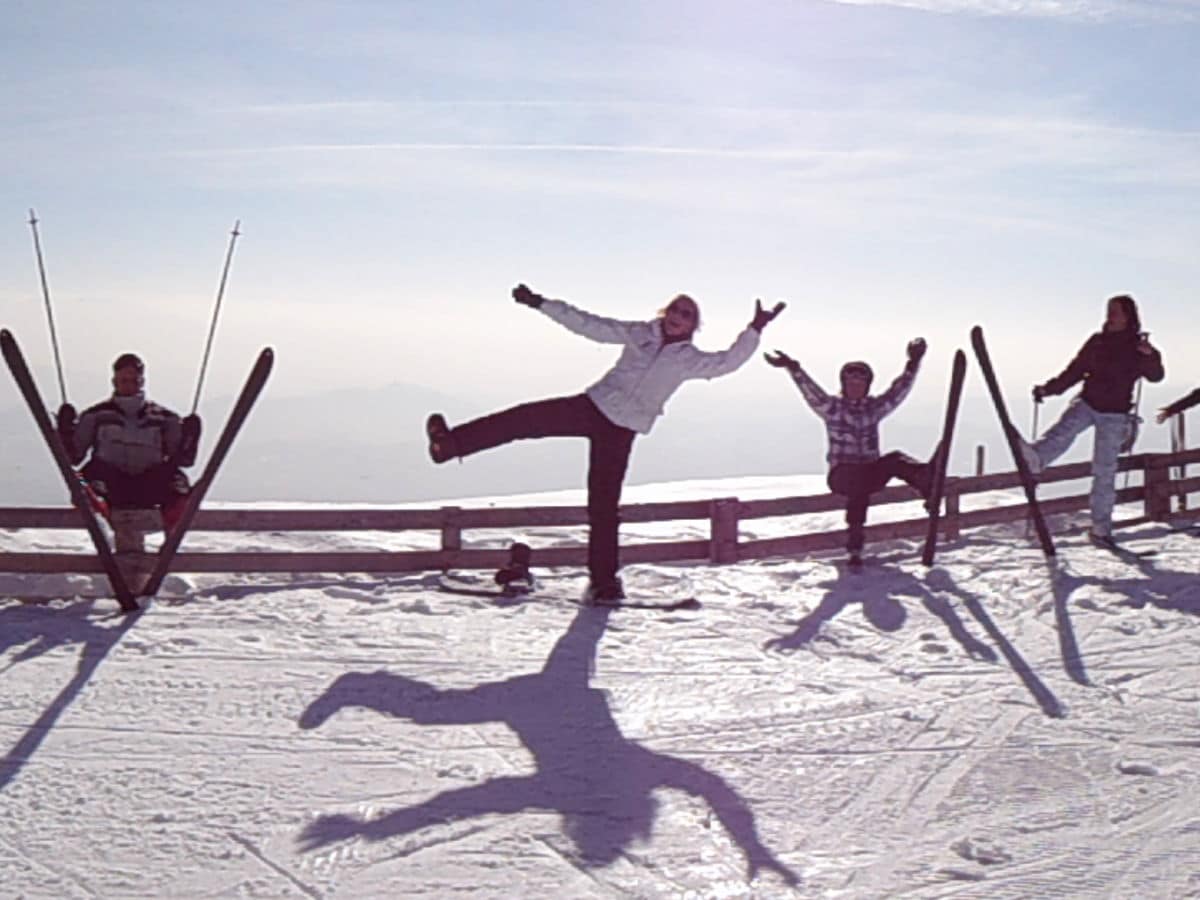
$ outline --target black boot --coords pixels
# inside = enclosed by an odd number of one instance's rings
[[[583,605],[588,606],[602,607],[607,606],[619,606],[626,598],[621,580],[615,576],[610,580],[598,583],[593,581],[589,583],[583,597]]]
[[[531,548],[524,543],[516,542],[510,548],[510,558],[507,564],[495,573],[494,578],[497,584],[501,585],[507,593],[524,593],[533,589],[534,581],[530,570]]]
[[[449,460],[458,455],[455,441],[444,417],[436,413],[429,416],[426,423],[426,433],[429,440],[429,453],[432,461],[439,464]]]

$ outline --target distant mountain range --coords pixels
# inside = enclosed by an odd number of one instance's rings
[[[275,397],[267,390],[236,444],[210,496],[228,501],[404,502],[582,487],[588,454],[583,441],[569,439],[522,442],[466,460],[434,467],[428,460],[422,427],[429,411],[444,411],[451,423],[488,412],[478,401],[414,385],[396,384],[363,390],[333,390],[310,397]],[[825,472],[825,438],[822,425],[798,397],[718,411],[710,406],[711,393],[687,389],[678,395],[651,435],[637,439],[627,480],[630,484],[696,478]],[[67,496],[25,408],[10,407],[0,411],[0,505],[60,503]],[[989,409],[965,409],[956,440],[953,471],[972,471],[975,444],[989,444],[988,471],[1011,469]],[[883,425],[883,447],[904,449],[918,457],[929,453],[942,410],[907,405]],[[232,401],[224,397],[204,403],[205,433],[200,456],[202,462]],[[1087,458],[1091,443],[1082,440],[1070,459]],[[1143,449],[1149,449],[1154,438],[1146,436]]]

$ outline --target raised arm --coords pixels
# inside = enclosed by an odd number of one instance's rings
[[[688,363],[688,377],[699,378],[712,378],[731,373],[746,363],[758,347],[762,330],[787,306],[781,301],[771,310],[767,310],[762,307],[761,300],[756,300],[755,313],[750,323],[738,336],[730,347],[725,351],[713,352],[695,351]]]
[[[907,349],[908,359],[903,371],[875,401],[875,410],[880,419],[896,409],[908,395],[912,388],[922,359],[926,351],[926,344],[923,338],[917,338],[909,342]]]
[[[569,330],[596,342],[623,344],[629,341],[634,328],[643,323],[618,320],[596,315],[577,308],[563,301],[546,298],[532,291],[525,284],[520,284],[511,292],[515,301],[541,311],[550,318]]]
[[[797,361],[782,351],[775,351],[774,355],[768,353],[764,354],[765,361],[772,366],[785,369],[789,374],[805,400],[818,415],[824,418],[832,403],[832,398],[805,372]]]

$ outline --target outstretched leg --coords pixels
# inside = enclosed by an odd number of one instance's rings
[[[1039,439],[1030,446],[1037,456],[1037,461],[1041,463],[1037,471],[1048,466],[1067,451],[1079,434],[1095,423],[1095,413],[1082,399],[1076,398],[1069,405],[1057,422]]]
[[[430,451],[435,462],[443,462],[455,456],[462,457],[508,443],[514,440],[560,436],[588,436],[591,432],[596,406],[583,394],[526,403],[476,419],[443,432],[439,428],[439,417],[431,417],[427,428],[431,442]]]

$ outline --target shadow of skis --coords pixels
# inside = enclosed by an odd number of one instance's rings
[[[40,634],[41,643],[18,655],[22,659],[30,659],[64,643],[73,643],[71,632],[76,631],[83,634],[81,653],[75,674],[26,732],[0,761],[0,792],[6,789],[36,752],[45,738],[112,649],[141,616],[141,610],[115,617],[117,624],[109,628],[101,628],[88,619],[72,620],[69,613],[59,610],[38,607],[39,612],[45,616],[49,632]],[[55,624],[62,630],[54,634]],[[11,607],[17,611],[22,607]]]

